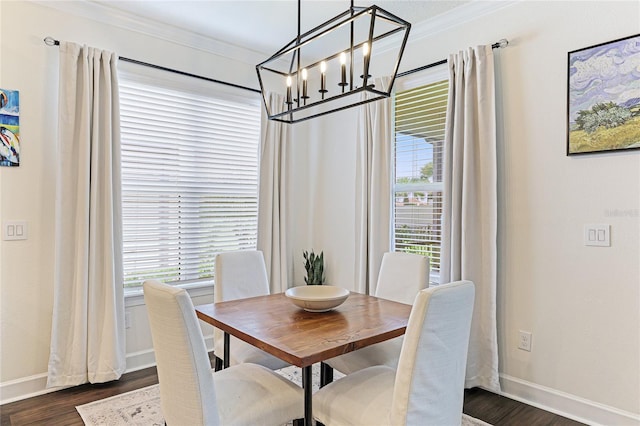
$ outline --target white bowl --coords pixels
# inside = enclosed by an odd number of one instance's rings
[[[323,312],[331,310],[342,304],[346,300],[350,293],[348,290],[340,287],[328,285],[308,285],[290,288],[284,293],[295,305],[309,312]]]

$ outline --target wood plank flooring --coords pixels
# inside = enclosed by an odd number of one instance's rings
[[[119,381],[95,385],[88,384],[0,406],[1,426],[43,425],[52,426],[83,426],[83,421],[74,407],[80,405],[158,383],[155,367],[125,374]],[[465,391],[464,413],[497,426],[573,426],[582,424],[571,420],[478,388]]]

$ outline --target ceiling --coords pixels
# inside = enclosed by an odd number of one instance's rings
[[[294,0],[225,1],[221,0],[208,1],[198,0],[93,0],[107,10],[156,22],[161,25],[175,27],[236,46],[267,54],[274,52],[295,38],[297,31],[298,2]],[[374,4],[403,19],[407,20],[413,25],[433,18],[470,2],[470,0],[405,0],[387,1],[383,0],[371,2],[355,1],[354,6],[369,6]],[[303,33],[347,10],[350,5],[350,1],[316,0],[301,0],[301,29]]]

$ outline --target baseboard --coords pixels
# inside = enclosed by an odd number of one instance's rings
[[[47,373],[43,373],[14,380],[0,383],[0,405],[18,401],[29,398],[57,391],[66,387],[46,388]],[[136,371],[155,366],[155,358],[153,349],[126,354],[126,369],[125,373]],[[205,344],[209,351],[213,349],[213,337],[208,335],[205,339]]]
[[[63,387],[51,388],[46,388],[47,378],[47,373],[44,373],[36,375],[30,376],[6,382],[0,383],[0,404],[4,405],[5,404],[49,393],[63,389]]]
[[[501,395],[582,423],[594,425],[640,426],[640,415],[629,412],[582,398],[576,396],[503,374],[500,377],[502,390]]]
[[[125,373],[136,371],[147,368],[155,366],[155,355],[153,349],[149,349],[147,350],[130,353],[126,355],[126,368]]]

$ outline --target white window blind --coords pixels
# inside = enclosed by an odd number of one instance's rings
[[[394,235],[393,240],[394,250],[425,255],[430,258],[432,280],[439,275],[443,192],[443,169],[445,122],[447,103],[448,79],[439,73],[434,77],[428,77],[429,83],[425,85],[423,78],[418,85],[405,82],[395,95],[395,170],[394,197]]]
[[[257,234],[258,154],[260,126],[260,107],[256,99],[233,99],[228,96],[215,97],[186,87],[182,89],[162,84],[161,80],[150,83],[126,78],[126,73],[120,79],[122,146],[122,181],[125,290],[138,288],[145,279],[157,279],[167,283],[182,284],[211,280],[214,275],[214,260],[217,253],[232,250],[255,249]]]

